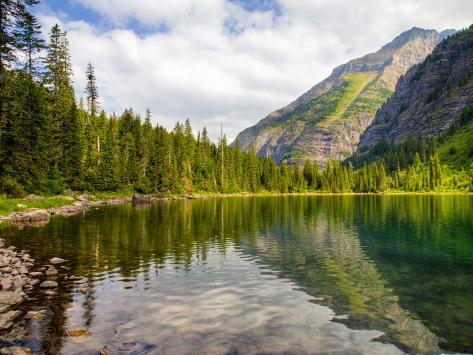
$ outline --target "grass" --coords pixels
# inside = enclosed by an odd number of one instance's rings
[[[18,198],[9,198],[4,195],[0,195],[0,216],[7,216],[13,212],[17,212],[25,210],[29,208],[39,208],[44,209],[64,206],[73,204],[80,193],[76,192],[71,196],[57,196],[45,197],[41,200],[35,201],[28,201]],[[106,200],[117,198],[129,197],[134,193],[132,190],[128,189],[112,192],[104,192],[90,193],[89,198],[91,201]]]
[[[457,129],[453,134],[449,134],[439,145],[438,150],[439,156],[442,162],[452,167],[466,167],[473,162],[473,120],[467,124]]]
[[[327,117],[325,121],[330,121],[334,120],[339,119],[342,115],[359,95],[368,84],[378,75],[374,72],[357,73],[353,72],[344,75],[343,79],[346,83],[343,94],[337,104],[334,112]]]
[[[91,200],[107,200],[117,198],[121,198],[128,197],[134,194],[135,192],[131,189],[124,189],[122,190],[110,192],[102,192],[90,193],[89,198]]]
[[[36,201],[28,201],[21,199],[16,199],[8,198],[5,196],[0,196],[0,216],[5,216],[13,212],[16,212],[24,210],[28,208],[41,208],[43,209],[55,207],[59,207],[73,203],[74,201],[69,198],[65,197],[55,196],[57,197],[47,197],[42,200]]]

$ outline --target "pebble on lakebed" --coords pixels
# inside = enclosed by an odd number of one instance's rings
[[[58,287],[58,283],[56,281],[46,280],[48,281],[43,281],[40,285],[41,288],[56,288]]]

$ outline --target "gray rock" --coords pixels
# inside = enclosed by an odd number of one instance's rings
[[[0,280],[0,284],[2,291],[12,291],[13,289],[13,277],[10,275],[4,275]]]
[[[34,286],[38,284],[39,282],[40,284],[40,280],[36,279],[30,279],[29,281],[29,285]]]
[[[43,273],[39,271],[35,271],[37,272],[31,272],[28,274],[32,277],[42,277],[43,275]]]
[[[44,272],[49,276],[56,275],[58,274],[58,270],[53,266],[51,266]]]
[[[11,258],[5,255],[0,255],[0,267],[5,267],[9,265],[11,260]]]
[[[146,195],[142,195],[136,194],[132,196],[132,203],[136,204],[143,203],[150,203],[151,201],[151,196]]]
[[[29,355],[34,353],[28,348],[24,347],[18,347],[14,346],[16,347],[11,347],[0,349],[0,354],[3,355]]]
[[[8,311],[8,312],[1,314],[0,315],[0,330],[3,330],[8,329],[13,325],[13,321],[22,313],[19,311]]]
[[[50,259],[50,263],[54,265],[60,264],[65,262],[68,260],[57,257],[52,257],[54,258]]]
[[[21,303],[23,301],[23,297],[17,292],[9,291],[0,291],[0,304],[14,305],[17,304]]]
[[[56,281],[46,280],[48,281],[43,281],[40,285],[41,288],[54,288],[58,287],[58,283]]]
[[[47,210],[41,209],[32,209],[25,211],[21,212],[17,212],[10,215],[10,219],[12,222],[19,223],[37,222],[44,221],[48,221],[50,216],[50,214]]]

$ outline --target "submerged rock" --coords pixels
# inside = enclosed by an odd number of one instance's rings
[[[18,347],[14,346],[16,347],[11,347],[0,349],[0,354],[3,355],[28,355],[33,354],[32,350],[28,348],[24,347]]]
[[[47,270],[45,272],[46,275],[49,276],[57,275],[58,274],[58,270],[53,266],[49,266]]]
[[[67,261],[68,260],[57,257],[52,257],[54,258],[50,259],[50,263],[54,265],[63,263]]]
[[[72,328],[67,330],[66,329],[66,333],[74,342],[78,342],[78,343],[86,341],[90,338],[91,334],[87,329],[83,328]]]
[[[41,319],[45,316],[46,312],[46,310],[39,310],[37,311],[28,311],[25,316],[25,318],[30,319]]]
[[[82,288],[78,288],[77,291],[78,292],[84,294],[86,294],[89,290],[89,288],[85,287],[80,287]]]

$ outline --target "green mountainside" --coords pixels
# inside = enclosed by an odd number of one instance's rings
[[[397,37],[378,51],[354,60],[336,68],[328,78],[315,86],[288,106],[272,113],[255,125],[241,132],[236,139],[243,150],[254,149],[258,155],[264,157],[269,156],[278,163],[285,161],[301,163],[307,159],[315,161],[323,167],[329,159],[343,160],[353,154],[364,131],[371,123],[377,111],[392,93],[398,80],[411,66],[424,60],[441,40],[452,33],[451,29],[440,33],[436,31],[413,28]]]
[[[430,146],[436,150],[442,163],[456,169],[467,168],[473,160],[473,25],[469,29],[461,31],[442,42],[425,61],[409,70],[399,81],[395,92],[377,114],[372,124],[363,135],[356,153],[351,160],[358,166],[363,162],[383,159],[393,163],[397,160],[402,167],[404,159],[398,151],[408,151],[407,160],[412,159],[412,153],[419,150],[405,147],[422,145]]]

